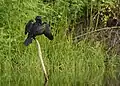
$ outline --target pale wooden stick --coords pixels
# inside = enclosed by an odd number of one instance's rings
[[[46,71],[46,70],[42,56],[42,54],[41,50],[40,45],[37,39],[36,40],[38,51],[38,56],[41,62],[43,71],[44,73],[45,78],[45,82],[44,85],[46,86],[46,84],[48,81],[48,75]]]

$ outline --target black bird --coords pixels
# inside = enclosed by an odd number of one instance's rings
[[[27,47],[30,43],[32,43],[33,38],[34,39],[34,41],[36,36],[44,34],[48,39],[53,40],[53,36],[51,32],[50,25],[45,22],[43,24],[42,21],[41,16],[38,16],[35,18],[36,22],[32,23],[34,22],[30,20],[27,24],[25,30],[25,34],[29,33],[28,34],[28,37],[27,38],[24,42],[24,43]]]

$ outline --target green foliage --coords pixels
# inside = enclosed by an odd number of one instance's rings
[[[42,86],[44,82],[44,78],[37,54],[35,40],[30,46],[26,47],[23,44],[24,38],[25,40],[24,31],[25,23],[29,20],[35,18],[36,15],[41,15],[44,21],[50,22],[54,36],[54,41],[49,41],[46,37],[42,36],[37,37],[41,45],[41,47],[45,63],[49,76],[49,86],[77,86],[92,85],[99,86],[103,85],[104,76],[105,70],[105,63],[104,65],[105,56],[104,47],[99,43],[93,45],[92,43],[84,40],[80,42],[77,44],[73,44],[73,42],[71,38],[70,37],[69,41],[65,35],[65,31],[68,27],[71,21],[72,20],[76,21],[78,15],[83,16],[85,12],[86,6],[90,6],[90,1],[92,0],[85,1],[87,0],[56,0],[53,2],[51,1],[47,3],[42,2],[45,0],[0,0],[0,20],[1,18],[0,25],[0,80],[1,86]],[[110,77],[114,77],[114,74],[110,74],[115,70],[114,67],[113,69],[114,59],[109,66],[112,70],[108,72]]]

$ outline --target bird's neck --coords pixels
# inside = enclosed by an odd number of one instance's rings
[[[36,21],[36,23],[42,24],[42,21],[38,20],[40,21]]]

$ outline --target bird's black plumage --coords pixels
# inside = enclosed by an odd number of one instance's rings
[[[28,37],[27,38],[24,42],[24,43],[27,47],[31,42],[32,44],[32,40],[35,39],[36,36],[44,34],[48,39],[53,40],[53,36],[51,32],[50,25],[45,22],[43,24],[42,21],[41,16],[37,16],[35,19],[36,22],[32,23],[34,22],[29,21],[26,26],[25,30],[25,34],[29,33],[28,34]]]
[[[53,36],[51,32],[50,25],[45,22],[45,27],[44,34],[49,40],[53,40]]]
[[[31,27],[32,29],[33,20],[31,20],[33,19],[29,20],[27,24],[26,23],[25,31],[25,35],[30,32]]]

